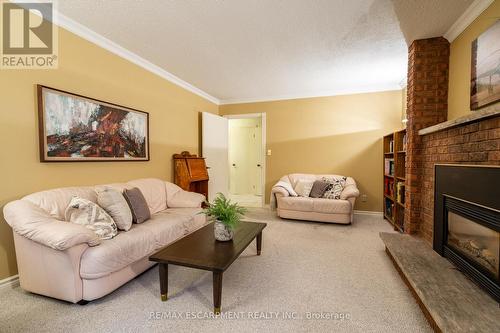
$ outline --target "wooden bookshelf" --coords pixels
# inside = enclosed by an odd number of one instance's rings
[[[406,181],[405,176],[406,146],[405,142],[406,130],[405,129],[389,134],[383,137],[383,156],[384,166],[383,170],[384,174],[383,179],[383,214],[385,219],[393,226],[395,231],[404,232],[404,212],[405,208],[404,199],[404,188],[399,189],[400,193],[398,196],[398,183],[404,186]]]

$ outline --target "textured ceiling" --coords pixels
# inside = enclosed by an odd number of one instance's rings
[[[414,40],[435,37],[444,35],[457,19],[473,2],[473,0],[392,0],[396,14],[400,22],[401,29],[408,44]]]
[[[169,0],[90,0],[84,1],[67,0],[59,2],[59,12],[127,49],[225,103],[236,101],[302,97],[396,89],[406,76],[407,50],[405,39],[442,35],[472,1],[466,0],[313,0]]]

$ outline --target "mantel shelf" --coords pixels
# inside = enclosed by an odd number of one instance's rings
[[[444,130],[454,127],[481,120],[487,118],[498,116],[500,115],[500,102],[491,106],[485,108],[479,111],[473,111],[468,115],[434,125],[423,129],[419,130],[418,135],[425,135]]]

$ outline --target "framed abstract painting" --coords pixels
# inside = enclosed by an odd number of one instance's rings
[[[149,161],[149,114],[145,112],[47,87],[39,85],[37,86],[38,100],[40,162],[106,161]]]
[[[471,110],[476,110],[480,108],[494,103],[500,101],[500,19],[476,39],[472,43],[471,62],[471,87],[470,106]]]

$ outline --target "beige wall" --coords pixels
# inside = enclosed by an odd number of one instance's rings
[[[158,177],[164,179],[171,179],[172,167],[171,157],[173,153],[188,150],[198,153],[198,111],[218,112],[217,106],[115,55],[70,33],[59,29],[59,70],[0,70],[0,133],[2,145],[0,172],[2,176],[0,195],[0,209],[9,201],[35,191],[56,187],[74,185],[85,185],[121,181],[142,177]],[[150,113],[150,138],[151,162],[40,163],[38,159],[38,146],[36,97],[35,84],[42,84],[133,108],[143,110]],[[0,214],[0,279],[16,274],[16,264],[11,230]]]
[[[272,150],[272,156],[267,156],[266,185],[266,200],[269,200],[270,187],[283,175],[296,172],[313,173],[333,173],[355,177],[362,194],[366,194],[368,198],[366,204],[358,200],[355,208],[359,210],[382,211],[382,166],[383,162],[382,151],[382,136],[393,131],[401,128],[402,91],[394,91],[340,96],[300,99],[269,102],[226,105],[219,106],[220,114],[267,113],[267,148]]]
[[[451,43],[450,50],[449,90],[448,97],[448,120],[452,120],[470,113],[470,98],[471,52],[471,42],[475,39],[483,32],[489,28],[500,16],[500,1],[496,1],[485,10],[474,22]]]

